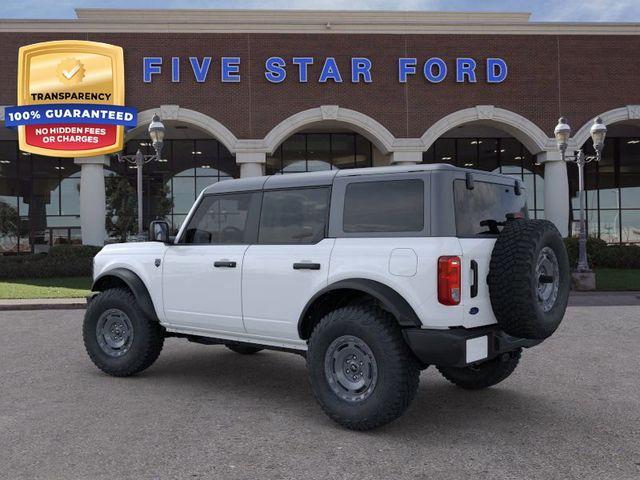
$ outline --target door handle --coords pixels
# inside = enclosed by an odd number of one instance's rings
[[[230,261],[223,260],[219,261],[215,261],[214,263],[214,267],[218,268],[222,267],[227,268],[235,268],[236,266],[236,262],[234,261]]]
[[[320,270],[322,264],[318,263],[311,263],[299,262],[293,264],[293,269],[296,270],[300,270],[304,269],[311,270]]]
[[[471,290],[470,294],[471,298],[477,297],[478,293],[478,265],[476,261],[475,260],[471,260],[470,264],[472,272],[473,278],[473,283],[471,286]]]

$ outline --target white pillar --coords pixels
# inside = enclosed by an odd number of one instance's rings
[[[422,151],[396,151],[391,153],[390,160],[390,164],[395,166],[404,165],[414,165],[422,162]]]
[[[265,152],[236,152],[236,163],[240,165],[240,178],[261,176],[265,175],[266,153]]]
[[[83,245],[92,245],[103,246],[106,238],[105,222],[106,216],[106,208],[105,187],[103,166],[109,166],[109,158],[103,155],[101,156],[82,158],[77,158],[73,161],[81,167],[80,196],[80,214],[82,241]]]
[[[545,218],[553,222],[560,232],[563,237],[568,236],[569,208],[569,189],[566,162],[562,161],[560,152],[552,151],[547,152],[543,152],[537,155],[537,162],[544,164],[544,196]]]

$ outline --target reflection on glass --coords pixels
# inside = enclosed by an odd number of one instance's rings
[[[609,243],[616,243],[620,242],[620,214],[618,210],[600,210],[600,238]]]
[[[373,150],[371,142],[364,137],[360,135],[355,135],[356,143],[356,153],[355,166],[358,168],[364,168],[372,166],[372,150]]]
[[[267,175],[336,169],[344,168],[367,167],[372,166],[372,145],[370,141],[361,135],[353,133],[298,133],[284,141],[282,145],[271,155],[267,155],[265,171]]]
[[[302,172],[306,171],[306,136],[301,134],[295,134],[284,142],[282,146],[283,164],[283,172],[291,173],[298,172]]]
[[[172,181],[173,203],[174,205],[173,212],[179,214],[187,214],[194,201],[196,192],[195,187],[195,178],[191,177],[181,177],[175,176]]]
[[[332,154],[332,164],[339,168],[353,168],[355,165],[355,136],[351,134],[334,134],[331,139],[332,145],[331,144]]]
[[[451,138],[441,138],[436,141],[435,146],[435,163],[445,163],[455,165],[456,163],[456,140]]]
[[[200,177],[196,178],[196,198],[201,193],[203,189],[217,182],[219,178],[215,177]]]
[[[621,218],[622,236],[622,242],[629,243],[640,243],[640,210],[623,210]]]
[[[172,140],[172,156],[170,160],[171,171],[176,172],[175,176],[194,176],[195,173],[194,168],[194,163],[195,151],[194,141],[190,140]],[[163,157],[165,152],[163,150]]]
[[[62,180],[60,184],[61,198],[61,215],[80,215],[80,178],[67,178]]]
[[[637,175],[632,179],[636,181],[635,185],[639,186],[621,188],[621,208],[640,208],[640,175]]]

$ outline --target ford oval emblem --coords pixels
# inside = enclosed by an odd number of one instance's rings
[[[472,307],[469,312],[472,315],[476,315],[479,311],[480,310],[476,307]]]

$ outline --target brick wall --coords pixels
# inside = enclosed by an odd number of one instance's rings
[[[550,135],[560,114],[567,115],[575,130],[598,113],[629,104],[640,104],[640,36],[470,35],[224,34],[119,34],[3,33],[0,37],[0,57],[4,60],[0,73],[0,105],[16,104],[17,53],[20,46],[46,40],[75,39],[102,41],[122,46],[125,52],[127,104],[142,110],[164,104],[175,104],[205,113],[221,122],[239,138],[260,138],[283,119],[302,110],[325,104],[335,104],[365,113],[383,124],[397,137],[418,137],[433,123],[448,113],[479,104],[490,104],[516,112],[534,122]],[[452,66],[456,56],[470,56],[482,67],[487,57],[503,57],[509,65],[508,79],[500,84],[486,84],[484,69],[479,67],[477,84],[457,84]],[[441,84],[429,84],[419,73],[402,85],[397,78],[397,58],[404,56],[423,60],[435,56],[445,59],[450,69],[448,77]],[[309,83],[298,84],[297,73],[290,65],[285,83],[271,84],[264,78],[264,60],[273,54],[289,59],[293,56],[313,56],[316,63],[310,67]],[[349,59],[353,56],[369,57],[373,63],[373,82],[353,84],[349,81]],[[240,56],[241,83],[220,83],[220,56]],[[316,82],[325,56],[336,56],[344,80],[342,84]],[[142,83],[142,56],[164,56],[164,73],[149,84]],[[188,63],[188,56],[213,56],[207,82],[196,83]],[[181,83],[172,83],[169,75],[171,56],[182,57]]]

